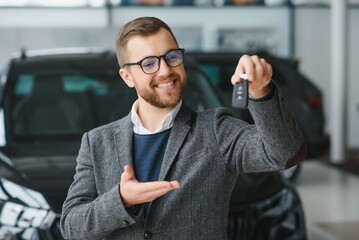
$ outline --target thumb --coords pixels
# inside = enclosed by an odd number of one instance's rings
[[[125,164],[124,171],[121,176],[121,179],[124,180],[130,180],[134,178],[134,171],[133,167],[129,166],[131,165],[126,165]]]

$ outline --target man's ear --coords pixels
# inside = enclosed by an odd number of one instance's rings
[[[134,83],[133,83],[131,74],[125,69],[120,69],[119,72],[119,74],[126,84],[131,88],[135,87],[134,86]]]

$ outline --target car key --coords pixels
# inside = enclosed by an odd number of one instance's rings
[[[246,109],[248,105],[248,78],[246,74],[244,73],[240,75],[241,81],[241,82],[235,84],[233,89],[232,100],[232,106],[236,108]]]

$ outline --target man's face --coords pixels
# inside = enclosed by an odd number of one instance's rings
[[[120,70],[121,77],[124,79],[128,86],[136,88],[140,103],[144,101],[155,107],[162,108],[172,108],[178,104],[182,97],[183,88],[184,88],[187,82],[187,77],[183,63],[176,67],[171,67],[167,65],[163,58],[161,58],[160,67],[158,71],[149,75],[143,72],[139,65],[126,66]],[[160,56],[172,49],[177,49],[178,47],[175,41],[169,32],[162,28],[158,33],[146,37],[140,36],[135,36],[128,41],[127,48],[127,59],[129,63],[137,62],[149,56]]]

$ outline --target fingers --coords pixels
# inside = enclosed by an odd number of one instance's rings
[[[175,189],[180,188],[180,185],[178,181],[163,181],[147,182],[143,183],[138,181],[135,177],[134,168],[128,165],[127,165],[124,167],[124,171],[121,176],[120,187],[120,192],[124,205],[128,207],[139,204],[152,201],[157,198]]]
[[[129,166],[131,165],[126,165],[124,168],[124,173],[129,176],[134,176],[134,171],[133,167]]]
[[[132,168],[130,165],[126,165],[124,168],[124,171],[121,176],[121,181],[124,180],[128,180],[135,179],[134,172],[133,166]]]
[[[238,63],[234,74],[231,79],[233,85],[236,83],[241,81],[239,76],[243,73],[246,73],[248,81],[250,82],[249,87],[249,93],[252,98],[260,98],[265,96],[271,91],[269,86],[272,76],[272,68],[270,64],[263,58],[261,58],[256,55],[251,56],[247,55],[243,55],[240,59]]]
[[[139,183],[138,188],[137,190],[142,193],[144,193],[149,192],[147,193],[154,192],[163,190],[165,191],[169,191],[180,187],[178,181],[171,181],[173,182],[165,181],[155,181],[153,182]]]
[[[163,181],[160,181],[156,182],[152,182],[140,183],[137,190],[138,192],[138,196],[140,197],[140,201],[143,202],[149,202],[154,200],[159,197],[164,195],[170,191],[171,191],[180,187],[179,183],[177,181],[171,182]]]
[[[268,77],[269,81],[272,77],[273,73],[272,66],[269,64],[263,59],[264,62],[262,63],[265,64],[267,73],[268,75]]]
[[[251,56],[247,55],[243,55],[240,59],[237,65],[234,75],[233,75],[231,80],[232,84],[234,84],[238,82],[240,82],[240,76],[242,73],[246,73],[249,81],[252,82],[258,81],[262,82],[266,82],[271,79],[272,75],[272,70],[271,66],[267,63],[265,59],[261,58],[260,58],[256,55]]]
[[[180,188],[180,183],[177,181],[172,181],[170,182],[172,186],[174,189],[179,188]]]

